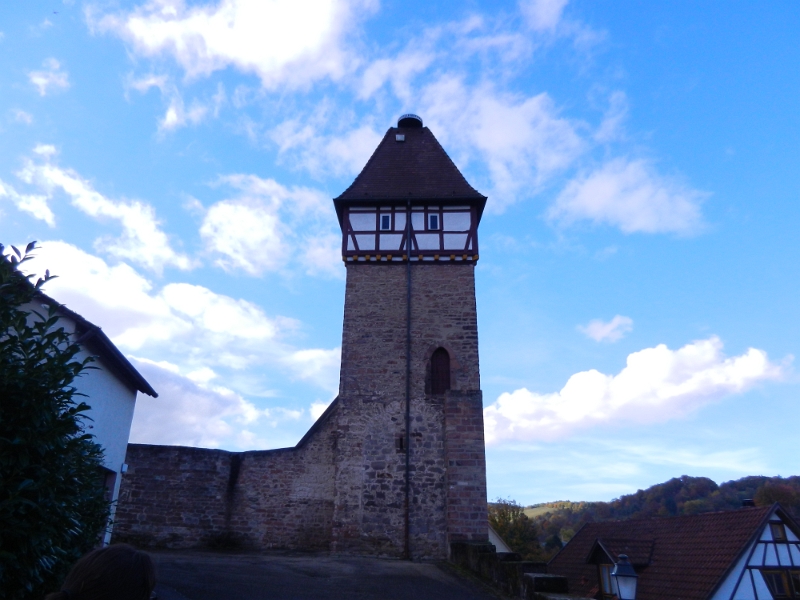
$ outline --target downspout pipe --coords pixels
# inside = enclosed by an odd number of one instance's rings
[[[406,276],[407,282],[406,298],[407,302],[406,321],[406,363],[405,416],[405,518],[404,545],[404,559],[412,560],[410,542],[410,449],[411,434],[410,430],[411,418],[411,297],[411,271],[411,203],[408,199],[406,218]]]

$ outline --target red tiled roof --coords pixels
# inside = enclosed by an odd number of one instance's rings
[[[647,566],[651,562],[654,545],[654,539],[627,539],[605,538],[597,539],[596,543],[605,553],[615,560],[623,553],[627,556],[632,565],[637,566]]]
[[[337,204],[342,201],[406,200],[411,199],[422,200],[435,199],[485,201],[486,197],[475,190],[466,180],[431,132],[427,127],[402,127],[389,129],[361,172],[350,186],[335,200]],[[404,142],[395,141],[398,134],[406,136]]]
[[[589,523],[582,527],[569,542],[549,563],[548,572],[568,577],[570,594],[590,596],[597,592],[597,565],[587,563],[591,551],[599,544],[616,559],[622,553],[628,554],[640,575],[637,596],[644,600],[706,600],[765,523],[773,507],[761,507],[677,517]],[[650,554],[649,563],[643,568],[644,558],[644,554]]]

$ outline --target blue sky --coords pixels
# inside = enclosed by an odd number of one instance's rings
[[[480,231],[482,254],[476,270],[490,496],[533,501],[609,499],[682,474],[709,476],[719,482],[753,474],[798,474],[793,425],[800,421],[794,356],[800,351],[800,254],[797,243],[800,129],[800,8],[793,2],[602,2],[550,0],[444,3],[377,0],[80,2],[57,1],[0,5],[0,241],[7,244],[41,243],[33,270],[57,273],[48,292],[103,328],[160,393],[159,399],[139,397],[131,440],[246,450],[294,445],[337,392],[344,279],[337,224],[330,200],[350,185],[385,131],[405,111],[420,114],[473,186],[490,197]]]

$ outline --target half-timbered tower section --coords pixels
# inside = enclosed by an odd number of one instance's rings
[[[117,514],[117,539],[174,547],[229,543],[261,548],[316,548],[418,559],[447,557],[450,541],[488,541],[482,402],[480,387],[474,269],[479,257],[477,228],[487,199],[470,186],[421,120],[412,114],[390,128],[359,176],[334,202],[342,232],[342,259],[347,270],[339,396],[295,448],[239,453],[205,449],[131,445],[126,459],[129,465]]]

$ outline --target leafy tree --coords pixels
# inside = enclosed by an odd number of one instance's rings
[[[20,271],[20,265],[30,259],[36,243],[30,243],[23,254],[12,246],[13,252],[6,257],[0,244],[0,597],[7,600],[39,599],[47,592],[57,589],[71,564],[84,553],[96,545],[108,519],[108,507],[101,478],[102,450],[85,431],[83,423],[89,408],[72,384],[92,359],[79,359],[79,346],[59,322],[55,306],[43,307],[38,291],[51,277],[49,272],[35,283]]]
[[[785,483],[769,481],[757,490],[754,496],[754,501],[756,505],[761,506],[770,505],[777,501],[786,508],[791,509],[795,508],[800,502],[800,490]]]
[[[488,505],[488,519],[490,524],[510,547],[515,552],[519,553],[524,560],[542,561],[546,558],[538,539],[538,528],[535,522],[525,515],[522,507],[513,500],[498,498],[495,502]]]
[[[525,509],[538,527],[540,540],[547,554],[556,547],[556,540],[566,543],[582,525],[588,522],[594,522],[663,516],[692,515],[706,512],[741,509],[743,499],[753,499],[757,506],[765,506],[777,502],[796,516],[800,516],[800,476],[783,477],[750,476],[718,485],[710,479],[702,477],[690,477],[685,475],[607,502],[577,502],[561,501],[537,504]]]

